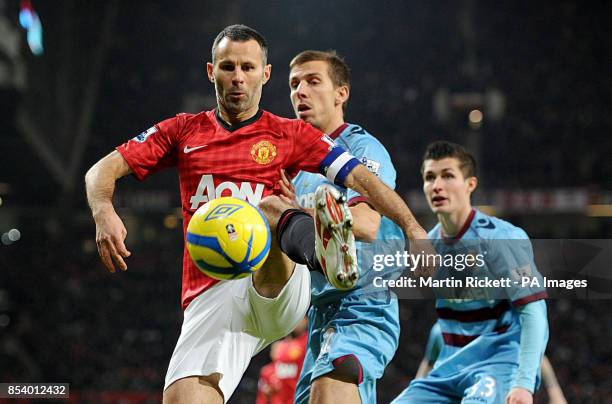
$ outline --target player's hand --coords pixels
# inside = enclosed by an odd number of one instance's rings
[[[520,387],[513,387],[509,393],[506,398],[506,404],[533,404],[533,397],[532,393],[525,389]]]
[[[427,233],[423,230],[422,232],[418,232],[414,234],[415,238],[410,240],[409,241],[409,252],[415,259],[419,256],[419,264],[414,270],[414,275],[420,277],[433,277],[437,268],[435,265],[437,252],[427,237]]]
[[[301,209],[295,192],[295,188],[292,182],[288,178],[284,169],[280,169],[281,178],[278,182],[281,192],[282,192],[279,196],[284,202],[292,206],[297,209]]]
[[[94,219],[96,224],[96,241],[98,252],[103,263],[109,272],[113,273],[116,271],[115,264],[123,271],[127,270],[127,266],[124,260],[132,254],[126,248],[124,242],[127,235],[127,231],[122,221],[112,208],[94,215]]]

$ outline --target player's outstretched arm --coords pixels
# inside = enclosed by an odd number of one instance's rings
[[[427,234],[414,217],[412,213],[401,197],[372,173],[364,165],[357,165],[351,171],[345,180],[344,185],[367,197],[369,201],[379,213],[389,218],[399,225],[410,240],[422,240],[427,239]]]
[[[123,156],[118,151],[113,151],[99,161],[89,169],[85,177],[87,198],[96,226],[96,243],[101,260],[109,272],[115,272],[115,264],[125,271],[127,266],[123,258],[128,258],[132,254],[127,250],[124,243],[127,233],[125,226],[115,211],[112,201],[116,180],[130,173],[130,168]]]
[[[410,241],[410,250],[411,254],[419,254],[423,253],[428,255],[437,253],[431,244],[427,239],[427,233],[417,221],[408,207],[401,197],[393,190],[381,181],[377,176],[372,173],[363,165],[357,165],[350,172],[344,181],[344,185],[354,190],[360,194],[368,198],[370,204],[381,214],[391,219],[400,226]],[[431,276],[436,268],[429,266],[423,265],[417,269],[417,275],[422,276]]]

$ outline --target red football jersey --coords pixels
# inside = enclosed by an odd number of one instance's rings
[[[349,155],[340,151],[326,135],[301,120],[282,118],[265,111],[261,110],[252,118],[232,127],[220,119],[214,110],[195,114],[181,114],[159,123],[117,148],[129,165],[134,175],[141,180],[166,167],[176,166],[179,175],[184,235],[190,219],[197,208],[208,201],[223,196],[233,196],[257,205],[262,197],[279,192],[280,169],[285,169],[292,179],[300,170],[326,173],[328,177],[336,175],[342,169],[347,170]],[[219,281],[205,275],[195,266],[185,247],[183,259],[182,304],[183,309],[198,295]]]
[[[293,402],[296,388],[306,352],[308,334],[304,333],[296,338],[287,338],[277,342],[273,350],[274,354],[273,362],[262,367],[258,384],[258,391],[256,404],[284,404]]]
[[[275,375],[275,365],[273,362],[266,365],[261,368],[258,383],[258,388],[256,398],[256,404],[272,404],[277,402],[277,393],[281,388],[280,382]],[[291,398],[285,403],[290,403],[294,400],[292,395]]]

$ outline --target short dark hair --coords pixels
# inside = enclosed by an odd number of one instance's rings
[[[299,65],[313,61],[324,61],[328,63],[329,69],[329,75],[335,87],[339,87],[345,85],[350,87],[351,73],[349,67],[343,58],[337,54],[335,50],[322,51],[314,50],[307,50],[300,53],[293,58],[289,65],[290,70]]]
[[[252,28],[241,24],[234,24],[226,27],[218,34],[213,43],[212,48],[212,61],[214,64],[216,50],[220,41],[226,37],[230,40],[240,42],[245,42],[251,40],[257,41],[262,50],[264,66],[267,61],[267,42],[263,36],[259,32]]]
[[[459,162],[459,167],[465,178],[474,177],[476,176],[476,162],[473,156],[462,146],[458,144],[446,141],[435,141],[428,145],[423,156],[423,162],[421,166],[421,173],[423,174],[424,165],[423,165],[426,160],[440,160],[444,158],[456,158]]]

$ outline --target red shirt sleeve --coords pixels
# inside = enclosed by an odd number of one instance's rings
[[[152,174],[165,168],[176,165],[176,146],[181,133],[184,119],[180,115],[160,122],[134,138],[117,147],[116,150],[125,158],[133,173],[139,180],[143,180]]]
[[[291,159],[294,163],[290,166],[288,171],[293,174],[292,177],[296,175],[301,170],[314,173],[318,173],[322,162],[334,145],[333,141],[323,133],[310,124],[300,120],[292,121],[293,127],[293,135],[296,140],[294,151]]]

